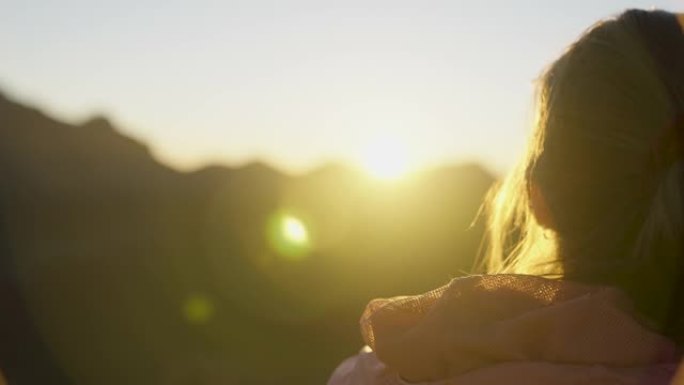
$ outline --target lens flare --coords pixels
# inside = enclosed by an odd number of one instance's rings
[[[183,305],[183,314],[188,322],[194,324],[205,324],[211,319],[214,313],[214,306],[213,302],[203,295],[194,295],[187,297]]]
[[[308,256],[311,250],[311,241],[309,231],[304,221],[298,217],[288,213],[279,212],[273,215],[268,223],[267,236],[270,245],[275,252],[280,256],[286,259],[294,261],[301,260]]]
[[[293,243],[300,244],[304,244],[308,242],[308,233],[302,221],[294,217],[290,216],[287,216],[283,218],[282,228],[283,236],[288,240]]]

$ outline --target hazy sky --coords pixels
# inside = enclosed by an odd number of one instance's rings
[[[326,160],[358,161],[371,142],[391,141],[404,145],[411,162],[419,166],[470,159],[481,160],[494,169],[505,170],[521,152],[530,119],[533,82],[542,69],[589,25],[629,7],[658,8],[684,12],[684,1],[571,0],[443,1],[417,0],[278,1],[274,0],[225,1],[120,0],[113,1],[0,0],[0,90],[22,101],[35,104],[61,119],[77,123],[96,113],[105,114],[126,133],[149,143],[157,157],[179,168],[193,168],[207,162],[243,163],[258,157],[290,171],[304,171]]]

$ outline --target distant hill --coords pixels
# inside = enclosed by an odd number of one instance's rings
[[[302,176],[287,176],[264,164],[255,163],[239,168],[212,166],[190,173],[177,172],[154,160],[145,144],[122,135],[104,116],[76,126],[57,121],[38,111],[0,96],[0,310],[3,314],[0,353],[0,365],[11,383],[139,384],[323,384],[336,364],[361,346],[356,323],[365,303],[373,297],[417,293],[436,287],[469,269],[482,236],[482,223],[470,225],[493,176],[477,164],[469,164],[429,170],[397,184],[374,183],[352,168],[331,164]],[[301,221],[306,230],[306,248],[289,255],[287,249],[297,248],[272,233],[284,214]]]

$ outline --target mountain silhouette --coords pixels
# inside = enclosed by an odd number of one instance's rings
[[[475,163],[431,169],[394,184],[376,183],[357,170],[340,164],[328,164],[301,176],[286,175],[259,161],[240,167],[214,165],[192,172],[178,172],[155,160],[146,144],[124,135],[106,118],[97,116],[77,126],[61,122],[0,95],[0,307],[3,313],[0,364],[10,383],[99,384],[322,384],[337,363],[361,346],[356,320],[370,298],[424,292],[470,269],[482,236],[482,223],[471,224],[494,177]],[[295,256],[287,254],[273,237],[273,223],[292,216],[306,225],[308,249]]]

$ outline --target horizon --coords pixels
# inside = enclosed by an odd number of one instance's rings
[[[99,115],[92,115],[81,121],[73,123],[62,120],[55,116],[49,111],[40,106],[33,105],[9,95],[0,87],[0,100],[4,98],[10,102],[28,110],[34,111],[50,120],[73,127],[82,127],[94,121],[106,122],[117,135],[132,140],[145,148],[148,152],[151,159],[161,165],[180,173],[193,173],[215,168],[221,168],[233,171],[254,167],[264,167],[283,176],[291,178],[305,177],[318,172],[333,169],[348,171],[369,180],[376,179],[380,182],[408,182],[414,177],[419,177],[437,171],[448,169],[460,169],[472,167],[476,167],[480,169],[486,174],[496,178],[501,175],[480,162],[467,160],[454,162],[446,162],[410,170],[399,178],[384,178],[375,176],[361,165],[355,164],[341,160],[332,160],[312,165],[310,169],[292,171],[260,158],[252,158],[240,163],[229,163],[218,161],[199,164],[193,168],[179,168],[159,158],[155,153],[153,144],[147,142],[143,139],[131,136],[125,132],[125,128],[112,121],[109,116]]]
[[[81,0],[59,5],[14,3],[0,18],[0,49],[8,55],[0,64],[0,88],[8,98],[39,109],[55,119],[78,125],[94,116],[104,116],[125,135],[146,143],[155,159],[177,170],[192,170],[215,164],[233,167],[258,161],[291,175],[303,174],[330,163],[348,165],[388,179],[445,164],[476,163],[497,174],[505,173],[523,151],[531,119],[533,84],[537,75],[589,26],[626,8],[660,8],[672,10],[683,5],[676,0],[580,2],[518,2],[515,7],[501,0],[483,3],[433,1],[419,4],[407,1],[367,3],[354,1],[339,5],[297,0],[284,5],[271,0],[255,2],[199,3],[187,8],[180,4],[118,2],[95,6]]]

